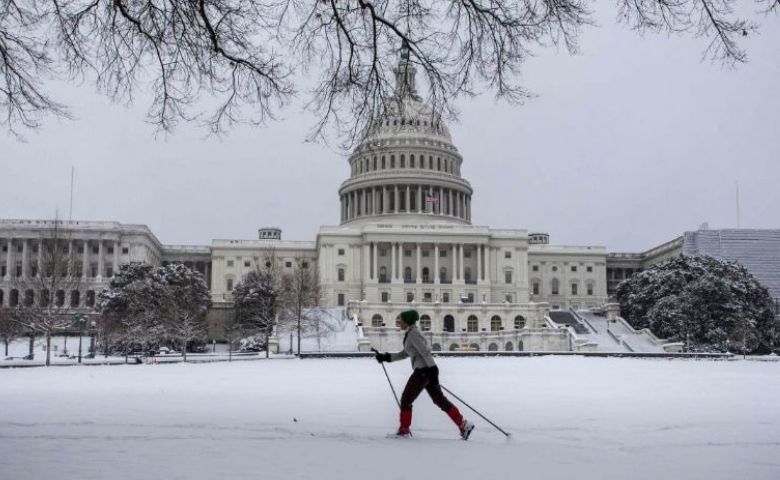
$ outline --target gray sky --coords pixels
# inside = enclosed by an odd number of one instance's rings
[[[464,159],[462,174],[474,187],[472,223],[499,228],[518,228],[550,232],[554,244],[605,245],[612,251],[643,251],[708,221],[711,228],[736,227],[735,181],[739,181],[742,227],[780,228],[780,81],[780,16],[765,19],[760,36],[744,41],[751,61],[731,71],[701,60],[706,40],[649,35],[644,38],[613,22],[614,10],[609,9],[600,17],[601,27],[587,29],[581,38],[581,55],[575,56],[553,49],[541,50],[525,65],[523,81],[538,97],[521,106],[496,103],[490,94],[460,101],[461,121],[449,127]],[[141,97],[128,109],[92,92],[94,88],[57,85],[55,92],[73,108],[77,121],[48,120],[40,132],[27,134],[28,143],[20,143],[8,135],[0,135],[0,218],[53,218],[56,207],[67,218],[71,164],[76,168],[73,218],[147,224],[164,244],[208,244],[214,238],[255,238],[259,225],[281,226],[285,240],[313,240],[320,225],[339,223],[338,185],[350,175],[345,156],[326,146],[303,142],[315,119],[294,107],[282,113],[281,120],[264,128],[238,127],[223,139],[205,138],[206,131],[183,124],[173,136],[156,138],[154,128],[144,122],[148,100]]]

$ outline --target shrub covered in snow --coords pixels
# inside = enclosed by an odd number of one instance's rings
[[[685,342],[689,351],[720,351],[766,353],[780,349],[780,326],[773,310],[773,303],[768,290],[757,281],[745,267],[735,262],[722,261],[708,256],[682,256],[651,267],[634,275],[620,284],[616,293],[624,318],[636,328],[649,328],[660,337],[677,339]]]

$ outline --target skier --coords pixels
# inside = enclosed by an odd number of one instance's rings
[[[450,402],[444,395],[440,386],[438,376],[439,372],[428,345],[422,334],[415,325],[419,319],[419,313],[415,310],[402,311],[397,319],[400,329],[406,331],[403,342],[403,350],[396,353],[382,353],[376,352],[376,360],[381,363],[395,361],[410,357],[414,370],[407,383],[401,397],[400,426],[396,434],[400,437],[410,437],[410,427],[412,419],[412,404],[424,388],[435,404],[449,416],[459,429],[462,440],[467,440],[474,428],[474,424],[463,418],[457,407]]]

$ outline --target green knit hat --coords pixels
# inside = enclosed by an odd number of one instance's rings
[[[412,325],[419,320],[419,313],[415,310],[408,310],[400,313],[401,319],[408,325]]]

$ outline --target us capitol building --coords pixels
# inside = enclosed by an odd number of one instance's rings
[[[81,259],[79,290],[57,293],[56,298],[75,310],[91,311],[98,291],[105,287],[122,262],[139,261],[157,265],[169,262],[181,262],[204,274],[214,302],[209,318],[210,336],[221,340],[220,320],[232,310],[232,289],[248,271],[274,261],[279,268],[319,268],[323,306],[342,309],[359,323],[365,337],[378,346],[399,341],[394,319],[401,310],[415,308],[421,313],[421,328],[428,333],[434,346],[469,345],[475,349],[526,350],[569,351],[588,347],[568,328],[554,328],[550,313],[602,307],[619,281],[646,266],[682,253],[683,236],[643,253],[608,253],[603,246],[551,246],[548,235],[520,229],[494,229],[474,223],[471,215],[474,192],[469,182],[461,176],[462,158],[441,118],[423,103],[415,88],[415,71],[403,54],[396,73],[396,90],[386,110],[380,115],[348,158],[350,175],[340,186],[340,224],[320,227],[315,241],[286,241],[278,228],[261,228],[257,240],[213,240],[210,246],[164,246],[146,226],[104,222],[67,221],[58,223],[68,232],[66,250]],[[43,243],[54,222],[39,220],[0,220],[0,301],[4,307],[35,300],[40,293],[19,286],[36,274]]]

